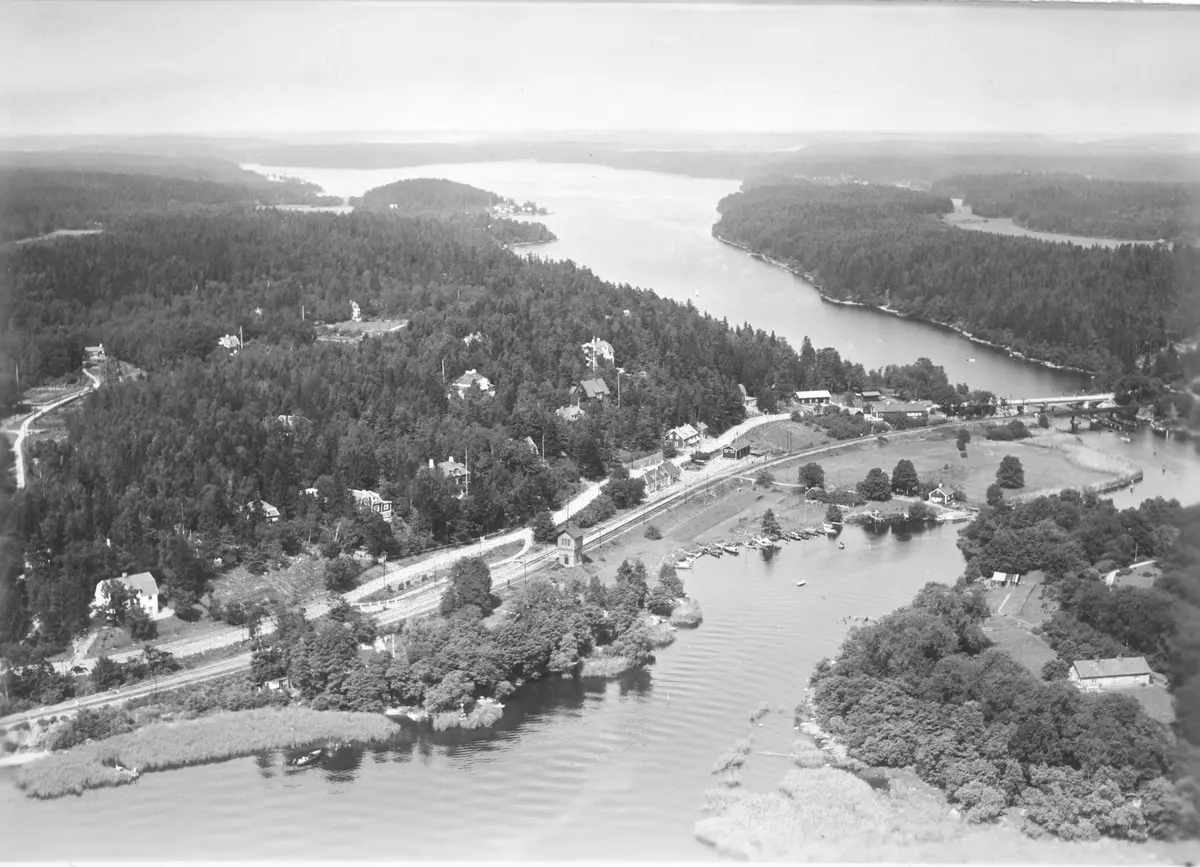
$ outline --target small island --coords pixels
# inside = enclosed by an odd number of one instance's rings
[[[443,179],[418,178],[401,180],[369,190],[362,196],[349,200],[356,209],[380,211],[408,216],[431,216],[455,222],[485,231],[503,246],[510,248],[548,243],[558,239],[544,224],[516,218],[548,214],[547,210],[531,201],[519,204],[514,200],[469,185]]]

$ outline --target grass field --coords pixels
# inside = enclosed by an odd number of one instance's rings
[[[990,618],[983,626],[983,631],[996,645],[1030,670],[1036,677],[1041,678],[1043,665],[1056,658],[1056,654],[1040,636],[1035,635],[1015,620],[1004,616]]]
[[[1105,481],[1128,468],[1118,457],[1058,440],[1056,434],[1045,434],[1046,445],[1034,445],[1044,440],[1037,436],[1025,441],[999,442],[985,440],[979,426],[967,426],[972,432],[972,441],[967,447],[967,457],[962,459],[956,446],[954,428],[931,431],[924,437],[894,441],[872,437],[848,442],[847,448],[833,455],[818,456],[816,460],[825,470],[827,487],[852,487],[865,477],[869,468],[878,467],[890,474],[900,459],[912,460],[920,478],[960,488],[972,505],[985,503],[987,487],[995,482],[995,475],[1003,457],[1010,454],[1019,458],[1025,471],[1026,488],[1018,493],[1046,490],[1055,491]],[[776,479],[795,482],[797,467],[807,461],[799,458],[795,464],[775,470]]]

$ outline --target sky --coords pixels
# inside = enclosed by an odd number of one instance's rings
[[[662,130],[688,132],[851,131],[1151,134],[1200,132],[1200,9],[999,6],[970,3],[757,5],[488,3],[106,2],[8,2],[0,3],[0,135],[306,133],[375,130],[430,134],[442,131]]]

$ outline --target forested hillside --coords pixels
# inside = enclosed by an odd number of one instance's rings
[[[1114,249],[1087,248],[964,231],[943,224],[934,216],[952,209],[947,197],[890,187],[797,183],[753,188],[722,199],[713,234],[811,273],[822,291],[831,298],[868,303],[953,326],[1036,359],[1110,373],[1131,369],[1137,356],[1193,334],[1200,323],[1200,250],[1182,247],[1171,249],[1131,245]]]
[[[865,374],[830,350],[797,352],[783,340],[746,326],[735,328],[650,292],[609,284],[573,264],[521,258],[468,227],[383,214],[300,214],[266,210],[211,209],[128,221],[105,233],[62,244],[22,246],[3,254],[16,299],[7,337],[27,371],[62,348],[102,340],[111,353],[148,370],[148,380],[105,384],[71,420],[66,441],[33,446],[30,485],[18,498],[18,535],[30,562],[27,606],[52,643],[78,629],[95,582],[118,569],[156,569],[177,605],[201,593],[214,556],[228,564],[255,550],[293,550],[302,542],[408,551],[510,525],[561,502],[580,476],[602,478],[620,449],[654,449],[666,429],[689,419],[706,421],[718,432],[744,417],[738,383],[769,404],[775,389],[844,388]],[[568,424],[555,415],[581,377],[600,375],[617,394],[616,371],[608,365],[593,374],[580,346],[595,335],[612,342],[622,368],[621,402],[585,403],[586,419]],[[366,310],[410,319],[406,331],[352,345],[315,343],[311,318],[342,318],[351,298]],[[355,514],[344,493],[350,487],[372,488],[397,502],[396,526],[338,522]],[[470,493],[459,501],[427,463],[452,457],[471,463]],[[450,381],[469,368],[490,378],[496,393],[448,397]],[[284,521],[265,526],[242,509],[260,498],[280,508]],[[234,356],[216,346],[217,336],[244,327],[247,346]],[[527,436],[545,447],[546,464],[517,442]]]
[[[963,198],[975,214],[986,217],[1009,217],[1022,226],[1037,230],[1106,238],[1195,242],[1200,225],[1200,184],[1165,183],[1104,180],[1063,173],[1053,174],[999,174],[954,176],[937,181],[932,188],[935,193]]]
[[[492,206],[505,203],[506,199],[494,193],[469,185],[444,179],[426,178],[401,180],[366,191],[362,197],[355,197],[350,200],[355,207],[378,208],[394,208],[404,214],[436,214],[486,210]]]
[[[231,180],[194,179],[145,173],[102,171],[90,168],[0,167],[0,242],[33,237],[61,229],[84,229],[112,222],[132,215],[189,205],[244,204],[323,203],[326,199],[316,185],[294,179],[275,181],[244,171]]]

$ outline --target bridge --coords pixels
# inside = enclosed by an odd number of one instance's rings
[[[1054,397],[1020,398],[1010,398],[1001,402],[1010,407],[1032,407],[1045,410],[1052,407],[1059,408],[1101,408],[1100,404],[1113,402],[1115,393],[1104,393],[1087,395],[1065,395]]]

